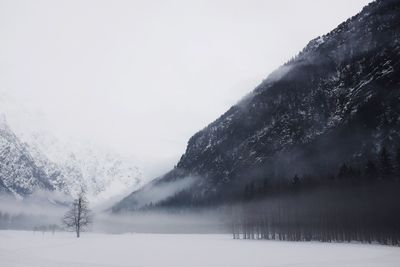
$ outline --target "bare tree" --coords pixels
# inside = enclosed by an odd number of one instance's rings
[[[76,232],[77,238],[79,238],[81,232],[87,230],[92,222],[92,213],[89,207],[88,202],[86,198],[84,190],[81,190],[78,196],[73,202],[71,207],[63,217],[63,225],[68,229]]]

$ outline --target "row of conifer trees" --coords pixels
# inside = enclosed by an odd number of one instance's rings
[[[349,242],[354,241],[395,245],[400,245],[400,150],[394,155],[384,148],[374,158],[367,160],[363,168],[356,168],[348,164],[343,164],[335,175],[311,179],[295,175],[288,183],[272,184],[267,180],[259,184],[251,183],[244,188],[242,202],[232,206],[232,219],[231,228],[234,239],[265,239],[299,241],[306,241],[315,240],[327,242]]]

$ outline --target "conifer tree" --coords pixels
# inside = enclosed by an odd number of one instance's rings
[[[388,180],[392,178],[393,172],[393,167],[390,156],[389,152],[387,151],[385,147],[383,147],[380,153],[379,159],[380,161],[380,175],[382,180]]]
[[[376,180],[376,179],[378,175],[378,171],[373,161],[369,159],[366,165],[365,172],[365,176],[368,181],[371,181]]]

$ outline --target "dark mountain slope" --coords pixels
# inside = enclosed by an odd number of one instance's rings
[[[304,175],[327,175],[335,171],[342,162],[361,164],[371,155],[384,146],[391,148],[397,147],[400,143],[400,0],[380,0],[370,4],[357,15],[348,20],[326,35],[312,40],[299,55],[275,71],[245,98],[215,121],[189,139],[186,151],[174,169],[148,186],[154,187],[191,176],[200,177],[186,191],[164,201],[162,205],[214,203],[228,199],[243,191],[243,186],[253,180],[269,178],[277,180],[291,177],[295,174]],[[139,191],[133,193],[115,206],[114,211],[137,209]]]

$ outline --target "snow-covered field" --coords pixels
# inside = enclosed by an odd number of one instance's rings
[[[45,234],[22,231],[0,231],[0,266],[8,267],[21,266],[62,267],[68,266],[79,267],[109,266],[114,267],[132,266],[149,267],[196,267],[227,266],[231,267],[240,266],[246,267],[269,266],[315,267],[336,266],[384,267],[391,266],[400,266],[400,248],[375,245],[343,244],[277,242],[279,241],[234,240],[228,235],[197,235],[181,234],[177,235],[157,234],[134,234],[112,235],[92,233],[83,234],[82,238],[78,240],[70,233]]]

